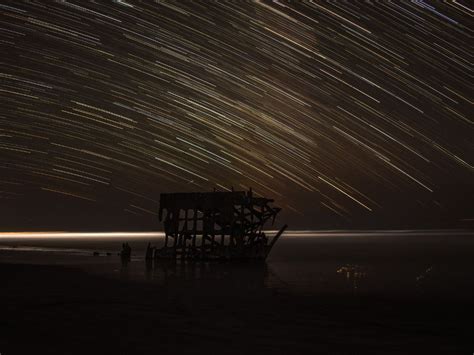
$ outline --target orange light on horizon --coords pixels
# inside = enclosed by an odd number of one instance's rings
[[[379,236],[393,236],[432,235],[448,234],[467,235],[473,235],[472,231],[468,230],[444,230],[441,229],[437,230],[286,230],[282,236],[287,237],[345,237],[349,236],[354,237]],[[118,231],[114,232],[78,232],[56,231],[50,231],[46,232],[0,232],[0,243],[2,240],[23,239],[66,239],[79,238],[83,239],[92,238],[102,238],[106,239],[119,238],[153,238],[164,237],[165,233],[160,231],[152,232],[122,232]],[[276,234],[279,230],[263,230],[270,237]]]
[[[66,238],[106,238],[129,237],[160,237],[164,236],[164,232],[66,232],[64,231],[58,232],[0,232],[0,240],[3,238],[47,238],[57,239]]]

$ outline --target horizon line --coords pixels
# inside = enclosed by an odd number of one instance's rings
[[[124,231],[101,232],[97,231],[85,232],[57,231],[17,231],[13,232],[0,232],[0,240],[4,239],[37,238],[95,238],[136,237],[163,237],[166,233],[162,231],[132,232]],[[411,234],[430,233],[436,234],[443,233],[472,233],[474,236],[474,229],[463,229],[340,229],[320,230],[312,229],[290,230],[285,231],[283,235],[290,236],[306,236],[313,235],[317,236],[334,235],[338,234],[343,235],[378,234],[402,234],[407,235]],[[277,233],[278,230],[269,229],[262,231],[266,233]]]

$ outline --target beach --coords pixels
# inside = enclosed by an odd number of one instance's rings
[[[382,239],[374,235],[349,239],[345,236],[334,237],[283,239],[265,264],[148,264],[137,254],[128,265],[122,265],[118,257],[101,251],[101,256],[34,250],[25,251],[10,242],[0,250],[1,303],[2,307],[0,349],[1,355],[27,353],[64,354],[104,353],[137,354],[145,353],[302,354],[324,353],[339,354],[382,353],[386,354],[429,353],[449,354],[472,351],[471,329],[474,305],[471,272],[473,265],[472,235],[451,237],[451,244],[446,243],[446,235]]]

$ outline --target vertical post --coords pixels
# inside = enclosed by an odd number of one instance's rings
[[[220,215],[219,213],[220,219],[221,232],[220,245],[221,245],[220,252],[220,256],[223,258],[225,255],[225,233],[226,231],[224,219],[222,210],[220,210]]]
[[[164,219],[165,239],[165,249],[168,245],[168,234],[169,216],[169,212],[170,211],[166,210],[166,215]]]
[[[205,223],[206,216],[207,212],[207,210],[203,210],[202,213],[202,217],[200,218],[202,222],[201,225],[202,225],[202,229],[201,234],[202,234],[201,247],[201,255],[204,259],[206,253],[205,252],[205,241],[207,234]]]
[[[182,236],[182,241],[183,245],[182,250],[182,258],[185,258],[186,254],[187,242],[187,232],[188,214],[188,210],[186,207],[185,212],[184,221],[183,225]]]
[[[172,235],[173,239],[173,255],[177,256],[177,249],[178,235],[176,232],[177,228],[176,224],[178,220],[176,214],[176,208],[174,208],[172,212],[171,224],[173,227],[173,231]]]
[[[196,230],[197,226],[197,210],[196,206],[194,206],[193,213],[193,234],[192,245],[194,249],[196,246],[196,242],[197,234]]]

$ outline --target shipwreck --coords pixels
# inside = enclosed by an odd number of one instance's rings
[[[178,259],[195,260],[265,260],[269,254],[272,248],[288,226],[284,225],[271,239],[267,236],[263,229],[267,222],[273,224],[277,215],[281,209],[270,205],[274,200],[255,196],[251,189],[246,191],[179,193],[164,193],[160,195],[159,220],[163,221],[165,234],[164,247],[147,251],[148,258],[172,260]]]

